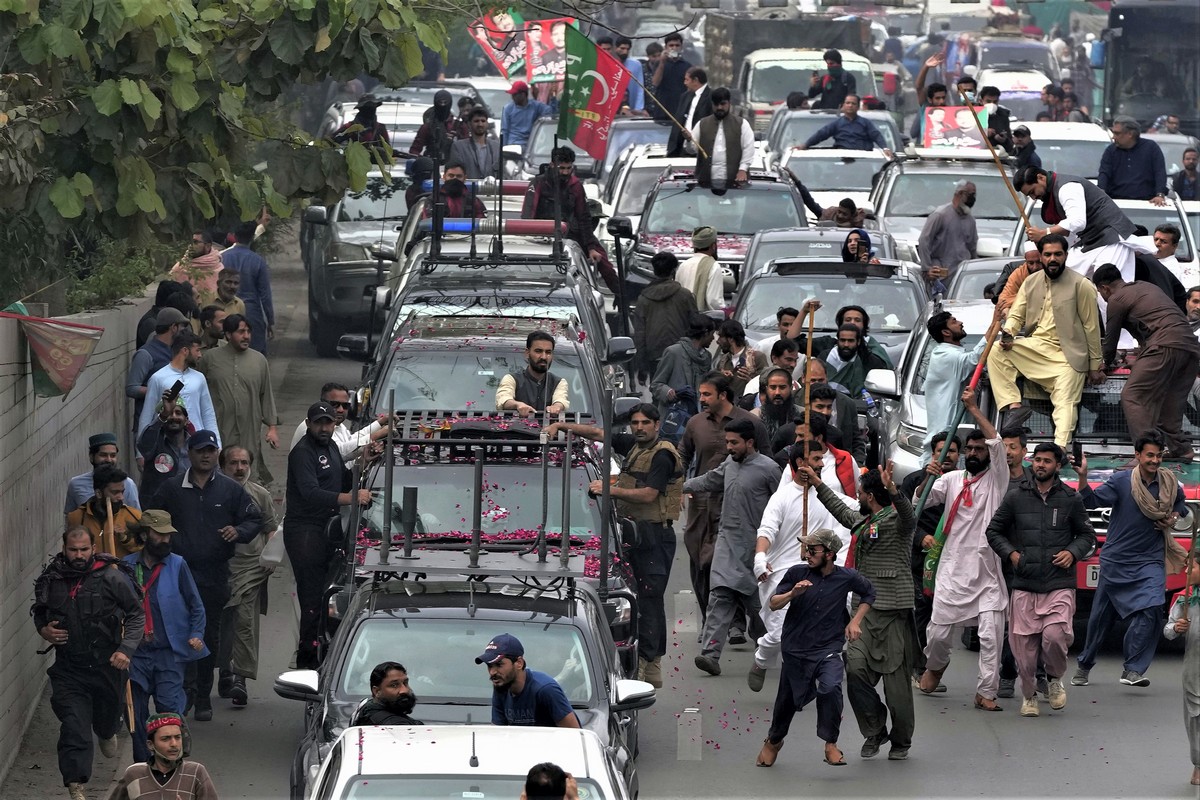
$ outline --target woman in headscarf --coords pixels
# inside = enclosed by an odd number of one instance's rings
[[[864,229],[856,228],[849,232],[841,250],[843,262],[881,263],[871,247],[871,242],[868,234]]]

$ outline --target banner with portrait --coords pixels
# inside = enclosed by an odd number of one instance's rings
[[[527,43],[524,17],[510,8],[493,10],[471,22],[468,27],[470,35],[480,47],[485,55],[494,65],[502,76],[510,80],[526,80],[526,53]]]
[[[971,108],[964,106],[927,107],[925,109],[922,145],[927,148],[954,148],[987,149],[981,130],[987,131],[988,115],[985,109],[977,108],[973,113]],[[980,122],[977,127],[975,120],[976,116]]]
[[[527,21],[525,30],[526,40],[526,79],[532,88],[542,84],[555,84],[555,89],[550,94],[557,95],[560,91],[566,68],[566,26],[578,26],[573,18],[557,18]]]

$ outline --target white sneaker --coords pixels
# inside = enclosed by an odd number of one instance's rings
[[[87,800],[83,784],[73,782],[67,784],[68,793],[70,800]]]
[[[1061,678],[1054,678],[1049,681],[1048,691],[1047,695],[1050,707],[1055,710],[1060,710],[1064,708],[1067,702],[1067,694],[1063,685]]]
[[[1039,704],[1036,696],[1023,699],[1020,710],[1020,716],[1025,717],[1035,717],[1039,716]]]

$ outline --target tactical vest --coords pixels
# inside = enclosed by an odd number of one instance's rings
[[[635,445],[628,455],[616,483],[618,487],[632,489],[643,487],[654,457],[659,451],[666,450],[675,461],[675,470],[665,493],[660,493],[656,501],[649,503],[634,503],[616,499],[616,506],[619,514],[634,520],[663,523],[669,523],[679,518],[681,511],[683,472],[680,458],[673,445],[660,439],[649,446]]]

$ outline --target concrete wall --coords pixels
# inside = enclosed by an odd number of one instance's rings
[[[151,304],[152,294],[114,309],[62,318],[105,328],[104,334],[72,392],[65,398],[38,398],[33,393],[28,348],[17,321],[0,317],[0,783],[20,750],[21,737],[39,701],[52,655],[36,655],[47,643],[36,633],[29,614],[34,580],[51,555],[60,550],[66,481],[88,469],[87,440],[92,433],[110,431],[122,433],[121,466],[132,469],[131,408],[124,395],[125,376],[133,352],[137,322]],[[44,764],[53,770],[54,753],[46,753]]]

